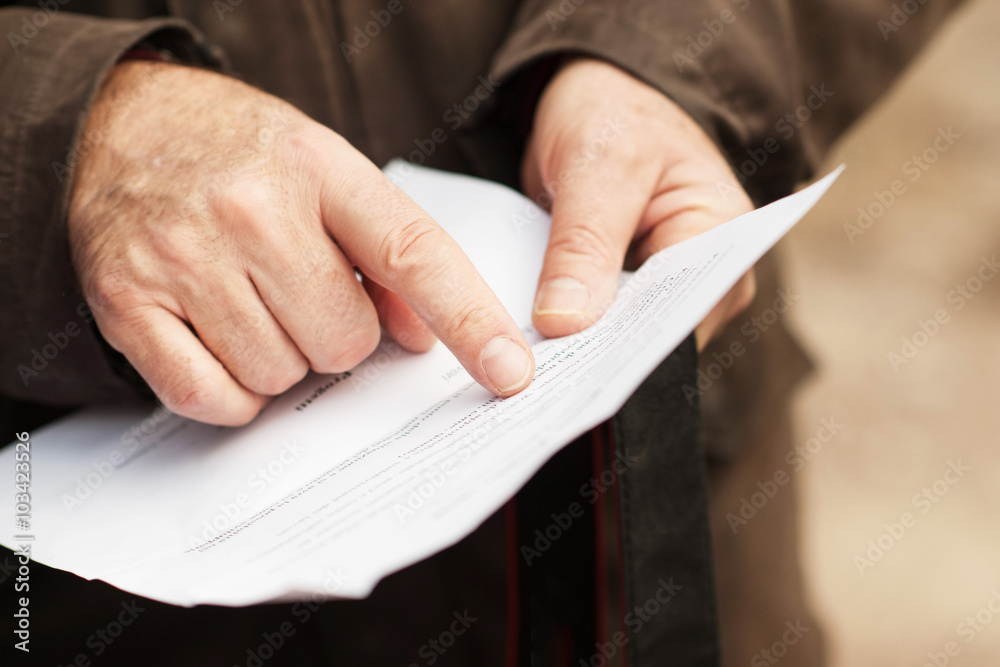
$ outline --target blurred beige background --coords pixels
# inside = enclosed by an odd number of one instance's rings
[[[793,325],[818,365],[818,372],[797,392],[794,442],[804,443],[816,434],[821,418],[835,417],[845,428],[807,460],[796,475],[805,597],[821,626],[827,666],[959,665],[963,667],[1000,665],[1000,293],[1000,277],[979,283],[977,275],[993,277],[996,270],[982,261],[1000,255],[1000,0],[974,0],[958,12],[882,102],[843,139],[828,160],[824,172],[844,161],[849,168],[819,207],[780,246],[787,282],[802,294],[790,313]],[[878,214],[876,191],[889,191],[897,178],[899,195],[863,230],[858,224],[858,206]],[[945,311],[935,336],[921,335],[921,321],[933,320],[939,309]],[[944,153],[933,147],[936,138],[949,129],[958,136]],[[926,171],[910,160],[927,152]],[[801,664],[791,649],[781,664]],[[910,526],[890,526],[910,512]],[[961,474],[944,472],[952,465],[969,467]],[[880,541],[885,553],[869,549]],[[965,284],[966,296],[953,289]]]

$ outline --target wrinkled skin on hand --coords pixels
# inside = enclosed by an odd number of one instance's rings
[[[537,330],[548,337],[572,334],[594,323],[613,301],[621,268],[635,268],[657,251],[701,233],[753,209],[752,204],[736,180],[723,155],[697,124],[668,97],[608,63],[589,59],[575,59],[564,64],[549,83],[540,98],[522,170],[524,190],[538,202],[551,203],[552,231],[532,315]],[[744,276],[695,331],[700,349],[752,300],[755,288],[752,272]]]
[[[213,73],[163,63],[125,62],[116,66],[99,93],[84,130],[86,145],[75,170],[68,223],[75,268],[102,335],[132,363],[169,410],[194,419],[228,426],[246,423],[273,397],[299,381],[310,368],[326,373],[349,370],[377,346],[381,326],[409,350],[424,351],[440,339],[479,383],[501,397],[519,392],[531,382],[535,359],[516,325],[454,241],[369,161],[341,137],[280,100],[233,79]],[[535,327],[547,337],[575,333],[597,320],[613,299],[621,266],[633,268],[657,250],[705,231],[753,208],[715,145],[669,98],[607,63],[579,58],[563,65],[540,97],[522,171],[526,192],[551,206],[553,227],[533,314]],[[754,289],[752,272],[743,278],[697,329],[700,346],[749,303]]]
[[[441,339],[482,386],[504,397],[521,391],[533,377],[534,359],[522,333],[454,241],[366,158],[341,137],[280,100],[233,79],[209,72],[164,63],[126,62],[116,66],[102,88],[83,133],[90,146],[77,165],[67,219],[75,269],[103,337],[132,363],[168,409],[187,417],[216,424],[237,425],[250,421],[268,401],[300,380],[310,368],[323,373],[346,371],[362,361],[379,344],[380,324],[406,348],[421,352]],[[355,266],[364,274],[364,286],[356,279]]]

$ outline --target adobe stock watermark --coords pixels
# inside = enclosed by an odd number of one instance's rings
[[[792,478],[792,474],[800,471],[811,461],[844,429],[845,425],[837,421],[836,417],[821,418],[820,425],[815,434],[804,442],[794,446],[785,456],[785,462],[791,469],[791,473],[783,467],[774,471],[770,478],[756,482],[757,490],[747,496],[740,497],[739,508],[726,514],[726,519],[734,535],[768,505],[771,500],[779,493],[781,487],[788,485]]]
[[[770,647],[762,650],[752,657],[750,663],[751,667],[765,667],[776,664],[786,655],[791,647],[795,646],[810,629],[802,623],[801,619],[797,619],[794,623],[786,620],[785,629],[780,639],[775,641]]]
[[[31,630],[30,605],[30,583],[31,551],[35,535],[29,533],[32,521],[31,492],[31,437],[27,431],[15,434],[17,440],[13,449],[15,461],[14,468],[14,529],[12,551],[18,562],[14,591],[21,594],[15,601],[16,611],[13,615],[14,621],[15,649],[30,654],[30,634]]]
[[[952,487],[958,483],[971,468],[962,464],[961,459],[948,461],[942,476],[912,496],[911,505],[919,512],[916,514],[910,511],[903,512],[895,522],[883,524],[884,532],[875,538],[867,540],[867,548],[862,554],[853,555],[853,563],[861,576],[878,562],[906,535],[907,531],[915,527],[920,517],[930,512],[950,491]]]
[[[739,330],[746,340],[746,344],[739,340],[732,341],[727,349],[712,355],[713,360],[703,371],[700,367],[697,372],[695,385],[685,383],[682,387],[682,391],[689,405],[693,405],[696,398],[701,396],[735,364],[737,359],[747,352],[748,346],[755,344],[780,318],[780,315],[789,311],[793,305],[799,301],[801,297],[789,288],[779,288],[775,293],[775,298],[770,305],[757,314],[746,319],[741,325]]]
[[[527,227],[542,219],[543,211],[551,208],[554,200],[564,188],[589,169],[592,164],[605,155],[611,145],[618,141],[630,126],[618,116],[605,118],[602,127],[569,157],[569,167],[559,172],[554,179],[546,182],[543,192],[536,196],[531,203],[526,203],[524,209],[511,217],[516,231],[520,234]]]
[[[683,590],[683,585],[675,584],[672,577],[668,581],[661,578],[657,581],[659,585],[652,596],[626,613],[624,617],[624,623],[633,637],[640,633],[647,624],[672,600]],[[625,631],[617,630],[612,634],[607,642],[595,642],[595,652],[586,660],[581,658],[578,663],[579,667],[607,667],[611,662],[629,642],[629,636]]]
[[[259,467],[247,477],[244,489],[228,500],[221,502],[217,505],[218,510],[212,518],[203,520],[201,535],[189,537],[190,548],[198,553],[199,548],[235,526],[246,509],[252,505],[253,498],[263,493],[307,450],[294,439],[284,442],[279,452],[266,463]]]
[[[556,8],[547,10],[544,15],[549,25],[550,30],[554,31],[574,13],[578,7],[584,4],[588,0],[563,0]]]
[[[702,21],[703,30],[692,36],[687,36],[687,43],[682,50],[675,50],[672,55],[674,63],[679,73],[683,73],[685,67],[694,65],[695,61],[704,54],[725,31],[726,27],[736,22],[737,14],[731,9],[727,8],[719,11],[718,15]],[[741,12],[746,11],[751,4],[751,0],[731,0],[732,4]]]
[[[437,491],[444,487],[447,481],[456,471],[454,461],[449,459],[445,461],[438,467],[424,473],[419,479],[419,484],[408,494],[403,502],[396,502],[393,507],[400,524],[404,523],[418,512]]]
[[[246,659],[242,664],[246,667],[262,667],[264,663],[272,659],[287,643],[296,634],[297,629],[291,621],[284,621],[271,631],[266,631],[260,634],[261,641],[257,646],[246,649]],[[239,664],[232,667],[240,667]]]
[[[6,555],[0,565],[0,586],[5,584],[17,574],[17,569],[16,562],[13,560],[11,555]]]
[[[426,505],[431,498],[445,486],[447,482],[457,470],[457,466],[470,460],[473,455],[490,441],[512,418],[499,408],[491,416],[482,423],[464,433],[452,447],[454,451],[444,460],[423,472],[403,499],[394,503],[393,509],[400,523],[405,523]]]
[[[358,57],[390,24],[396,16],[402,13],[406,7],[413,0],[406,0],[406,5],[400,0],[389,0],[383,9],[375,10],[370,10],[369,14],[373,18],[362,26],[358,25],[354,26],[351,36],[351,42],[341,41],[339,46],[342,54],[348,64],[352,63],[354,58]]]
[[[64,492],[60,498],[66,513],[71,513],[88,499],[122,466],[150,446],[159,441],[158,435],[163,431],[164,425],[170,422],[177,426],[179,422],[170,419],[175,415],[161,405],[156,407],[150,415],[121,434],[118,447],[112,450],[104,457],[97,461],[91,463],[91,471],[76,478],[72,492]]]
[[[146,608],[139,606],[137,598],[133,598],[130,602],[121,602],[121,609],[110,621],[98,628],[86,639],[85,644],[90,651],[83,651],[77,654],[65,667],[90,667],[92,662],[103,655],[123,634],[128,627],[132,626],[139,616]],[[57,667],[64,667],[61,663]]]
[[[420,667],[424,665],[430,666],[435,664],[472,626],[479,619],[470,614],[467,608],[461,614],[456,611],[452,613],[453,618],[448,627],[435,637],[430,638],[418,648],[417,655],[424,661],[421,663],[413,662],[407,667]]]
[[[569,504],[564,512],[550,514],[551,522],[542,529],[535,529],[533,543],[521,545],[520,552],[527,566],[531,566],[533,562],[550,549],[565,533],[569,531],[577,520],[584,516],[584,505],[580,502],[574,501]],[[640,459],[637,456],[633,456],[626,447],[624,452],[616,451],[614,460],[609,467],[579,487],[579,494],[587,504],[592,505],[617,482],[618,478]]]
[[[19,562],[15,587],[15,591],[23,594],[15,600],[16,611],[12,614],[15,626],[13,632],[15,636],[14,648],[25,653],[30,653],[31,618],[30,613],[30,574],[31,540],[17,542],[14,553]]]
[[[900,177],[892,181],[886,190],[873,190],[873,200],[866,205],[858,207],[856,223],[844,222],[843,229],[850,243],[855,245],[855,239],[861,236],[873,226],[908,190],[907,182]],[[939,126],[935,139],[919,153],[913,155],[901,165],[902,175],[908,177],[909,184],[915,183],[937,162],[941,155],[947,152],[962,136],[952,130],[952,125],[945,128]]]
[[[212,5],[216,12],[219,21],[223,22],[228,14],[234,12],[243,2],[243,0],[213,0]]]
[[[260,633],[260,643],[247,648],[245,652],[246,657],[242,663],[234,664],[233,667],[262,667],[278,653],[297,633],[299,628],[309,622],[320,610],[326,599],[339,593],[351,577],[338,568],[326,568],[322,590],[313,593],[305,599],[295,603],[290,610],[290,616],[298,622],[298,627],[291,621],[282,621],[273,631]]]
[[[78,304],[75,310],[81,321],[71,320],[67,321],[61,328],[48,333],[46,338],[40,345],[31,349],[27,359],[17,366],[16,370],[24,386],[29,386],[31,382],[47,369],[50,365],[93,320],[94,316],[85,301]]]
[[[43,29],[48,25],[50,21],[70,0],[37,0],[36,4],[42,11],[34,12],[30,17],[22,16],[18,32],[8,32],[7,37],[13,51],[19,55],[21,49]]]
[[[811,85],[803,103],[776,121],[773,130],[785,141],[792,139],[833,96],[835,92],[828,90],[825,84]],[[758,147],[746,149],[746,158],[736,167],[735,176],[740,186],[746,185],[749,179],[768,163],[773,156],[781,151],[783,145],[773,135],[766,138]],[[725,202],[739,192],[739,188],[731,182],[718,181],[716,185],[719,194]]]
[[[898,350],[892,350],[887,353],[887,360],[894,373],[898,374],[901,366],[911,363],[921,350],[925,349],[932,339],[936,337],[951,320],[952,315],[947,308],[938,308],[929,318],[916,320],[917,327],[910,334],[902,336]],[[982,256],[980,265],[975,273],[964,281],[958,284],[946,294],[946,301],[954,312],[961,311],[1000,271],[1000,263],[997,262],[996,255],[989,257]]]
[[[915,14],[929,1],[927,0],[904,0],[899,4],[893,4],[888,18],[881,18],[876,21],[876,25],[879,29],[886,43],[890,38],[890,36],[899,31],[908,21]]]
[[[1000,614],[1000,590],[996,586],[989,591],[991,595],[984,605],[973,614],[968,615],[956,625],[955,635],[963,639],[966,645],[971,644]],[[949,640],[942,646],[941,650],[926,652],[927,659],[921,667],[945,667],[951,663],[952,658],[959,656],[961,652],[961,647],[956,640]]]
[[[493,75],[477,76],[477,84],[467,96],[442,112],[442,120],[445,125],[434,128],[426,137],[416,138],[413,142],[415,148],[405,155],[399,156],[407,160],[393,173],[389,174],[390,179],[399,186],[416,172],[412,165],[423,165],[436,151],[439,146],[447,142],[449,138],[448,130],[453,131],[457,130],[488,100],[493,96],[500,84]]]
[[[359,393],[366,389],[382,375],[387,367],[391,365],[392,361],[402,357],[405,351],[399,341],[388,340],[381,343],[369,357],[350,374],[351,384],[355,393]]]

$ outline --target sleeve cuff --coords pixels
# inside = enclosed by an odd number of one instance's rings
[[[786,45],[779,44],[780,28],[760,29],[759,22],[770,22],[763,5],[756,19],[758,26],[748,25],[751,16],[737,16],[723,39],[694,58],[687,57],[688,37],[705,29],[700,20],[712,14],[712,6],[735,7],[730,1],[722,4],[710,2],[696,10],[678,7],[672,3],[642,19],[630,12],[610,4],[579,4],[569,15],[556,9],[535,9],[530,17],[522,15],[493,60],[493,76],[504,83],[516,80],[526,72],[552,58],[570,55],[585,55],[607,61],[663,92],[688,113],[720,148],[736,172],[749,151],[773,136],[781,143],[782,136],[775,134],[773,122],[782,116],[781,109],[792,108],[795,88],[787,62]],[[791,191],[802,172],[802,150],[794,140],[752,183],[746,184],[751,195],[759,202],[776,198]]]
[[[88,148],[87,138],[80,136],[90,107],[107,73],[131,47],[143,41],[171,52],[182,62],[211,66],[224,66],[221,56],[209,47],[201,34],[185,22],[169,18],[140,21],[107,20],[60,13],[0,58],[0,117],[6,119],[0,128],[0,231],[7,234],[0,241],[0,300],[3,304],[0,343],[0,393],[13,398],[51,404],[77,404],[115,401],[134,394],[145,386],[135,372],[99,336],[76,279],[67,238],[66,221],[69,193],[75,165]],[[20,28],[24,17],[31,21],[31,10],[9,9],[0,11],[0,28]]]

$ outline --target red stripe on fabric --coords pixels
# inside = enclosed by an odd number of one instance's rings
[[[506,560],[507,572],[506,657],[505,663],[507,667],[518,667],[520,652],[519,642],[520,620],[520,601],[519,590],[517,534],[516,496],[508,501],[505,507],[505,528],[507,547],[507,556]]]
[[[623,548],[622,519],[618,477],[616,476],[613,487],[613,496],[617,553],[617,573],[619,582],[619,606],[622,616],[621,622],[624,626],[624,616],[626,612],[626,597],[625,564]],[[615,444],[610,422],[606,422],[604,426],[609,457],[614,461],[615,451]],[[627,641],[621,648],[621,665],[628,665],[628,646]]]
[[[562,638],[562,661],[563,667],[572,667],[573,647],[572,635],[570,627],[566,624],[562,624],[560,629],[560,633]]]
[[[595,531],[595,620],[596,626],[595,639],[603,645],[609,641],[609,597],[608,564],[606,548],[607,525],[606,498],[598,497],[594,509]],[[591,431],[592,445],[592,473],[595,479],[599,479],[604,468],[606,440],[603,424]]]

